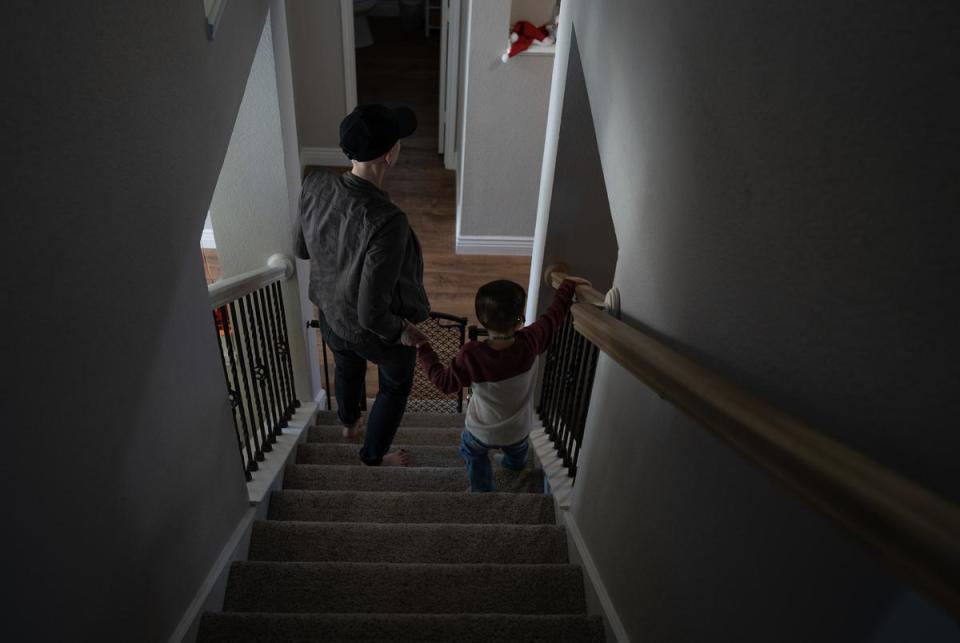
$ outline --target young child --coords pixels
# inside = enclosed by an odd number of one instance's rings
[[[561,284],[549,309],[531,326],[523,328],[526,293],[522,287],[508,279],[487,283],[478,290],[475,301],[476,315],[489,334],[488,341],[469,342],[462,347],[449,366],[443,366],[427,341],[417,342],[419,362],[432,383],[444,393],[453,393],[468,385],[473,389],[467,412],[459,450],[466,463],[471,492],[494,491],[493,478],[487,450],[498,449],[503,452],[499,465],[512,470],[523,470],[527,464],[528,436],[533,421],[531,399],[535,382],[535,361],[537,356],[546,351],[572,302],[576,285],[587,281],[571,277]]]

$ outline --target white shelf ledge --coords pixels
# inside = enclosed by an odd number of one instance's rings
[[[526,50],[517,54],[517,56],[532,55],[554,55],[556,45],[544,45],[542,46],[531,46]]]

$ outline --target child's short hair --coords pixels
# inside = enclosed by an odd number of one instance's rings
[[[478,319],[482,325],[488,329],[500,332],[508,332],[513,330],[518,322],[523,321],[523,312],[527,295],[521,286],[509,280],[496,280],[483,285],[478,289],[475,300],[475,308]]]

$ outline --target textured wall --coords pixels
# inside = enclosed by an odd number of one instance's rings
[[[296,115],[301,147],[339,147],[339,123],[346,114],[340,5],[337,0],[287,0],[287,14],[294,89],[296,100]]]
[[[277,85],[277,77],[271,26],[269,19],[262,32],[210,209],[223,278],[264,267],[271,255],[279,253],[292,257],[293,221],[289,198]],[[312,399],[303,340],[298,281],[287,281],[282,284],[295,378],[300,399]],[[299,162],[292,171],[299,173]]]
[[[464,9],[470,12],[467,41],[467,56],[463,135],[461,148],[460,233],[466,235],[532,236],[534,230],[553,56],[519,56],[504,65],[499,59],[507,44],[511,6],[509,0],[472,0]]]
[[[933,1],[921,11],[906,3],[830,2],[593,2],[570,0],[619,250],[615,284],[621,289],[626,318],[832,436],[960,503],[955,402],[960,396],[960,345],[954,340],[959,286],[957,148],[957,4]],[[613,364],[600,363],[573,512],[633,640],[844,641],[896,640],[898,627],[912,631],[911,640],[956,640],[957,628],[827,522]],[[570,158],[558,157],[558,176]]]
[[[5,462],[0,471],[9,494],[3,541],[5,638],[12,640],[67,640],[166,641],[245,510],[247,499],[208,303],[198,241],[265,16],[266,2],[229,3],[213,43],[206,40],[202,2],[184,0],[163,4],[97,3],[20,4],[8,11],[4,44],[17,54],[2,56],[8,90],[3,99],[5,174],[2,191],[7,232],[0,241],[4,266],[0,283],[5,302],[3,319]]]

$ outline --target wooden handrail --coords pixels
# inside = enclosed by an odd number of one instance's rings
[[[729,381],[685,357],[651,337],[596,308],[597,290],[579,285],[572,311],[575,329],[606,354],[684,412],[695,419],[855,536],[916,586],[956,616],[960,614],[960,508],[923,487],[830,438],[806,424],[782,412]],[[547,270],[547,281],[556,288],[567,275],[563,270]]]

